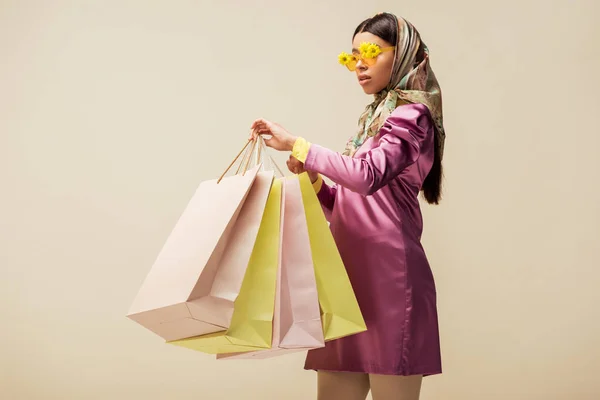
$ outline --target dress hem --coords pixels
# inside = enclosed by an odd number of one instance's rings
[[[415,368],[409,371],[397,370],[391,370],[374,366],[362,366],[357,368],[349,366],[345,367],[321,367],[305,365],[303,370],[312,371],[342,372],[349,373],[357,373],[379,375],[409,376],[417,375],[421,375],[424,377],[435,375],[442,374],[442,369],[437,367],[429,367]]]

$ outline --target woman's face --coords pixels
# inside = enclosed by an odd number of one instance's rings
[[[391,76],[395,53],[395,51],[383,52],[377,56],[375,64],[371,66],[366,65],[363,61],[359,60],[357,64],[355,73],[360,84],[366,94],[371,95],[378,93],[387,87]],[[353,54],[357,55],[361,43],[371,43],[379,45],[382,49],[396,45],[388,42],[373,34],[366,32],[361,32],[354,37],[353,42]]]

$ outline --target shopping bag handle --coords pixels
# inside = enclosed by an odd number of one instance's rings
[[[221,175],[217,181],[217,185],[219,183],[235,163],[246,150],[247,149],[249,144],[253,141],[252,139],[248,139],[246,143],[234,159],[225,170]],[[242,159],[242,164],[244,160],[244,159]],[[238,170],[239,172],[239,167]],[[245,154],[244,157],[245,158]]]
[[[279,173],[283,178],[284,176],[282,171],[271,155],[267,153],[267,149],[263,138],[259,135],[253,140],[254,135],[251,136],[237,155],[217,180],[217,185],[238,160],[241,156],[242,158],[235,173],[237,176],[241,171],[244,175],[250,166],[251,160],[256,151],[256,160],[255,165],[258,165],[263,162],[263,153],[268,155],[269,162]],[[252,141],[252,146],[248,146]]]
[[[256,138],[250,140],[254,140],[253,146],[247,149],[240,163],[236,172],[236,175],[240,173],[245,174],[249,167],[259,165],[262,163],[264,164],[264,159],[268,159],[269,163],[272,168],[276,169],[279,174],[283,177],[285,176],[279,166],[268,152],[266,145],[262,136],[256,134]],[[255,157],[255,162],[251,164],[252,157]],[[255,138],[255,135],[251,136]]]
[[[270,154],[268,154],[268,158],[271,165],[275,167],[281,176],[281,177],[285,177],[285,176],[277,163]],[[260,143],[260,147],[266,155],[267,154],[267,150],[266,145],[262,136],[259,136]]]

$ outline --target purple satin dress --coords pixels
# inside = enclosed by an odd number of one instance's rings
[[[420,242],[423,224],[419,203],[417,198],[423,182],[433,163],[434,151],[434,128],[428,109],[421,103],[399,106],[388,118],[377,136],[367,139],[354,156],[349,157],[316,145],[311,145],[305,164],[307,170],[318,172],[332,180],[336,184],[330,187],[324,183],[318,195],[345,265],[367,325],[366,332],[328,342],[324,348],[309,351],[304,369],[390,375],[429,375],[441,373],[441,360],[434,278],[424,250]]]

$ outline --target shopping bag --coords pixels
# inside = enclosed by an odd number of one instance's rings
[[[208,318],[203,320],[202,307],[194,307],[193,300],[199,299],[209,294],[211,285],[216,275],[219,263],[245,201],[257,177],[260,167],[256,166],[245,173],[227,177],[219,181],[213,179],[201,183],[191,198],[167,239],[139,290],[128,312],[127,317],[167,340],[175,339],[220,331],[224,328]],[[253,208],[257,208],[259,202],[253,202]]]
[[[366,331],[366,325],[344,265],[321,206],[307,173],[301,173],[299,178],[306,218],[316,278],[319,301],[321,309],[323,330],[326,342],[332,340]]]
[[[233,313],[234,303],[239,294],[247,267],[254,247],[274,176],[272,171],[259,172],[238,216],[220,260],[213,280],[200,278],[197,292],[202,296],[188,302],[188,306],[194,311],[197,318],[225,329],[229,327]]]
[[[275,302],[277,275],[281,265],[281,226],[284,222],[283,218],[284,212],[282,198],[284,189],[281,180],[275,180],[271,187],[255,244],[252,253],[242,284],[241,290],[234,303],[234,308],[230,326],[227,330],[210,334],[170,341],[168,343],[174,345],[210,354],[246,352],[271,347],[273,332],[273,322]]]
[[[252,155],[256,156],[255,165],[259,167],[259,172],[253,185],[242,207],[223,252],[213,281],[200,279],[198,285],[203,287],[199,291],[203,296],[189,302],[189,306],[195,310],[195,314],[204,321],[223,328],[228,328],[233,314],[234,302],[239,294],[243,280],[254,246],[274,177],[273,171],[265,171],[260,158],[260,148],[255,152],[256,142],[246,151],[236,173],[245,173],[250,166]],[[242,150],[238,157],[245,152]]]
[[[315,274],[311,252],[307,224],[299,181],[297,175],[285,179],[284,203],[284,220],[282,242],[282,261],[281,272],[278,276],[278,282],[273,323],[273,337],[271,349],[267,349],[250,352],[226,354],[218,354],[216,359],[230,359],[269,358],[285,354],[324,347],[324,341]]]

